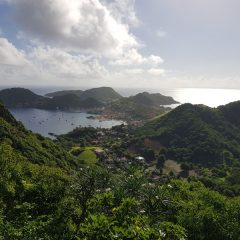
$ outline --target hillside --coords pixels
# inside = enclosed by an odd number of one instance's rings
[[[10,107],[32,107],[36,106],[39,102],[43,100],[43,97],[38,95],[27,89],[21,88],[12,88],[10,89],[1,90],[0,93],[0,102],[4,103],[5,106]]]
[[[79,97],[80,97],[83,92],[82,90],[61,90],[63,91],[58,91],[50,93],[45,94],[46,97],[55,97],[71,94],[73,94]]]
[[[84,91],[81,96],[81,99],[84,100],[88,98],[93,98],[101,102],[106,103],[114,101],[123,97],[113,89],[109,87],[101,87],[99,88],[95,88]]]
[[[79,97],[80,97],[81,100],[85,100],[89,98],[92,98],[100,102],[105,103],[109,102],[114,101],[121,98],[122,96],[119,94],[113,89],[109,87],[99,87],[101,88],[97,88],[89,89],[84,91],[80,90],[72,90],[60,91],[46,94],[45,96],[52,97],[61,96],[69,94],[73,94]]]
[[[88,98],[84,100],[82,100],[77,96],[73,94],[68,94],[64,95],[58,96],[51,98],[45,98],[43,102],[37,106],[40,108],[53,110],[57,109],[64,110],[72,110],[89,109],[98,107],[102,107],[103,105],[102,103],[93,98]]]
[[[238,127],[240,127],[240,101],[236,101],[238,102],[234,102],[227,104],[228,105],[218,107],[218,108],[222,113],[227,120]]]
[[[238,239],[239,233],[239,213],[240,199],[236,197],[230,198],[208,189],[198,181],[189,181],[177,180],[170,175],[163,177],[160,181],[152,179],[151,173],[142,165],[140,166],[130,159],[122,164],[117,160],[117,165],[105,166],[101,160],[109,156],[99,155],[102,149],[96,146],[79,146],[78,139],[68,153],[53,141],[27,131],[22,124],[15,120],[5,107],[0,105],[0,210],[0,239],[9,240],[49,239],[53,240],[66,239],[160,239],[164,240],[203,239],[209,240],[216,239],[223,239],[227,240]],[[102,134],[95,134],[96,129],[83,129],[79,137],[85,136],[89,138],[102,137],[109,142],[108,136],[104,134],[109,132],[114,145],[116,137],[120,142],[122,136],[126,135],[125,126],[120,126],[106,132],[98,129]],[[186,106],[181,110],[190,117],[200,117],[198,107]],[[238,175],[230,175],[234,182],[238,181]],[[112,153],[122,152],[117,145],[111,150],[117,149]],[[208,118],[207,110],[202,119]],[[113,165],[113,159],[106,159]],[[159,128],[156,122],[151,125]],[[73,131],[70,135],[77,133]],[[209,122],[214,122],[212,118]],[[149,130],[147,125],[145,130]],[[67,144],[67,148],[72,146]]]
[[[113,118],[117,119],[121,119],[128,122],[128,123],[132,123],[136,121],[140,124],[155,117],[164,113],[170,110],[162,105],[169,105],[179,103],[172,98],[173,97],[164,96],[158,93],[154,94],[146,93],[148,92],[144,92],[138,94],[134,96],[126,97],[121,98],[115,101],[106,104],[105,108],[97,112],[98,113],[104,116]]]
[[[12,89],[7,89],[0,91],[0,101],[6,106],[10,108],[37,108],[54,110],[57,109],[66,110],[70,110],[89,109],[103,106],[103,103],[99,101],[92,97],[84,98],[80,98],[77,94],[69,93],[64,91],[51,98],[47,97],[40,96],[27,89],[21,88],[10,88]]]
[[[116,116],[118,118],[126,120],[134,120],[145,121],[153,118],[163,113],[168,110],[163,107],[152,105],[148,101],[148,103],[144,102],[144,104],[141,103],[133,100],[132,98],[123,98],[118,100],[107,105],[104,110],[103,113],[104,114],[112,116]]]
[[[147,92],[143,92],[129,98],[129,101],[131,101],[135,103],[144,105],[149,106],[153,106],[168,105],[180,103],[176,101],[171,97],[162,95],[159,93],[151,94]]]
[[[168,157],[177,161],[198,163],[199,164],[212,166],[218,164],[222,164],[225,160],[225,154],[227,155],[231,154],[238,159],[240,154],[240,129],[231,123],[236,121],[230,116],[226,117],[220,110],[224,108],[214,109],[201,105],[184,104],[165,115],[149,123],[148,123],[137,131],[137,138],[145,138],[147,137],[151,139],[157,140],[160,144],[168,149]],[[229,105],[225,107],[229,110]]]
[[[27,160],[30,162],[40,164],[45,164],[49,166],[59,166],[64,167],[70,164],[74,164],[74,158],[57,145],[52,141],[41,136],[33,133],[25,129],[23,125],[19,122],[17,122],[14,118],[4,106],[0,104],[0,126],[1,124],[0,133],[0,147],[7,145],[13,154],[17,155],[21,159]]]

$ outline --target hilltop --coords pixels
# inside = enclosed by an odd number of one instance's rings
[[[77,96],[78,97],[80,97],[83,92],[82,90],[61,90],[63,91],[58,91],[45,94],[46,97],[55,97],[62,96],[70,94],[73,94]]]
[[[86,91],[78,90],[73,90],[59,91],[51,93],[46,94],[45,96],[51,97],[62,96],[70,94],[73,94],[80,98],[80,100],[85,100],[89,98],[92,98],[100,102],[105,103],[111,102],[121,98],[123,97],[113,89],[109,87],[98,87],[100,88],[96,88],[85,90]]]
[[[84,98],[80,98],[80,97],[74,94],[68,93],[68,94],[64,92],[64,95],[59,94],[51,98],[38,95],[31,91],[27,89],[21,88],[14,88],[10,89],[7,89],[0,91],[0,101],[5,105],[10,108],[36,108],[56,110],[56,109],[67,110],[92,109],[91,108],[103,107],[103,103],[99,101],[94,98],[89,93],[89,97]]]
[[[147,92],[143,92],[131,97],[129,97],[129,101],[137,104],[149,106],[155,106],[157,107],[161,105],[166,105],[177,104],[180,102],[175,101],[172,97],[166,96],[163,95],[159,93],[155,93],[151,94]]]
[[[40,102],[45,98],[39,95],[38,95],[27,89],[21,88],[12,88],[10,89],[5,89],[0,91],[0,102],[4,103],[4,105],[11,108],[12,107],[32,107],[37,106],[39,102]]]

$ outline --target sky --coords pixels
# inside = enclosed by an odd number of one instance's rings
[[[0,86],[61,86],[92,87],[103,86],[140,88],[240,88],[240,13],[240,0],[40,0],[0,0]]]

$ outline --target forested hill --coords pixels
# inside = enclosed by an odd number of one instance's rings
[[[18,158],[23,160],[27,160],[32,163],[43,164],[50,166],[58,166],[65,167],[70,165],[74,166],[76,163],[74,157],[69,155],[68,153],[52,141],[52,140],[45,138],[38,134],[34,134],[31,132],[25,129],[23,125],[19,122],[17,122],[14,118],[4,106],[0,104],[0,147],[4,149],[8,149],[9,153],[14,155]]]
[[[240,154],[240,141],[239,114],[240,102],[237,102],[215,109],[202,105],[183,104],[165,115],[148,123],[143,127],[137,130],[137,138],[151,138],[158,141],[162,145],[168,149],[168,157],[176,160],[197,163],[205,165],[213,166],[217,164],[221,164],[226,160],[227,156],[234,156],[238,161]]]
[[[239,217],[240,201],[239,197],[229,198],[207,188],[198,181],[177,180],[170,176],[157,180],[152,179],[151,173],[137,164],[119,164],[112,168],[108,168],[100,162],[93,165],[83,165],[75,167],[75,158],[60,147],[54,142],[26,130],[21,123],[17,122],[4,107],[0,105],[0,236],[0,240],[35,240],[39,239],[54,240],[76,240],[80,239],[93,240],[103,239],[162,240],[194,240],[198,239],[211,240],[217,240],[221,239],[228,240],[239,239],[240,230]],[[190,107],[186,113],[195,111]]]
[[[60,91],[46,94],[46,96],[50,97],[63,96],[68,94],[72,94],[75,95],[81,99],[79,100],[85,100],[89,98],[92,98],[100,102],[105,103],[111,102],[118,99],[122,98],[122,96],[113,89],[109,87],[101,87],[97,88],[94,88],[83,91],[81,90],[72,90]]]
[[[236,101],[228,104],[224,106],[221,106],[218,108],[222,113],[227,120],[238,127],[240,127],[240,101]]]
[[[0,91],[0,101],[6,106],[10,108],[36,108],[56,110],[56,109],[67,110],[91,109],[93,108],[102,107],[104,103],[100,101],[95,98],[95,94],[88,94],[88,97],[84,98],[80,97],[73,93],[71,93],[57,94],[52,98],[40,96],[31,91],[27,89],[21,88],[13,88]],[[98,93],[100,94],[100,89]]]
[[[4,105],[11,108],[12,107],[32,107],[36,105],[44,99],[44,97],[38,95],[27,89],[21,88],[12,88],[10,89],[5,89],[0,91],[0,102],[4,103]]]
[[[171,97],[162,95],[159,93],[151,94],[147,92],[143,92],[129,98],[129,101],[131,101],[135,103],[144,105],[149,106],[156,106],[156,107],[160,105],[167,105],[176,104],[180,103],[176,101]]]

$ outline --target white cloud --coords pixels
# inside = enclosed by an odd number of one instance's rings
[[[105,4],[107,5],[109,10],[110,10],[114,17],[116,19],[120,22],[122,22],[132,26],[139,26],[140,22],[140,21],[137,16],[135,10],[135,0],[112,0],[114,1],[109,0],[105,0]]]
[[[145,79],[146,82],[156,79],[163,75],[164,70],[159,67],[163,60],[158,56],[154,55],[144,56],[138,51],[141,45],[135,36],[130,33],[130,26],[137,26],[139,22],[134,8],[135,0],[34,0],[6,0],[15,10],[15,18],[20,26],[18,34],[19,40],[24,39],[25,47],[28,50],[23,51],[18,49],[6,39],[0,37],[0,81],[6,81],[9,83],[23,83],[43,85],[45,84],[52,85],[56,84],[61,85],[98,85],[102,82],[106,85],[128,85],[131,80],[135,83],[138,79]]]
[[[133,48],[128,51],[127,51],[119,58],[111,62],[112,65],[124,66],[139,65],[152,66],[156,66],[162,63],[163,61],[159,56],[151,55],[147,57],[144,57],[137,51],[138,50]]]
[[[27,62],[25,58],[24,53],[23,51],[19,51],[16,47],[5,38],[0,38],[0,65],[23,65],[27,64]]]
[[[40,81],[45,84],[50,81],[54,82],[58,81],[58,84],[69,83],[73,82],[76,83],[86,81],[90,82],[94,79],[100,79],[108,75],[108,71],[99,63],[98,59],[81,55],[72,55],[60,49],[47,47],[45,48],[39,47],[30,49],[28,52],[18,50],[14,45],[4,38],[0,38],[0,76],[1,84],[7,85],[11,82],[18,82],[20,81],[35,84],[35,81]]]
[[[67,50],[76,51],[81,51],[107,55],[119,55],[127,49],[138,46],[138,43],[136,39],[129,31],[128,25],[116,20],[111,14],[110,10],[98,0],[40,0],[9,0],[7,1],[15,7],[16,18],[21,29],[21,36],[23,36],[27,39],[31,39],[35,42],[47,44],[56,47],[60,47]]]
[[[89,57],[82,55],[72,55],[63,51],[59,49],[53,48],[47,47],[49,48],[43,48],[39,47],[34,49],[30,54],[29,52],[29,58],[37,68],[42,70],[43,72],[47,72],[56,77],[61,78],[69,79],[73,78],[78,79],[85,79],[100,78],[108,73],[106,69],[101,65],[97,59]]]

